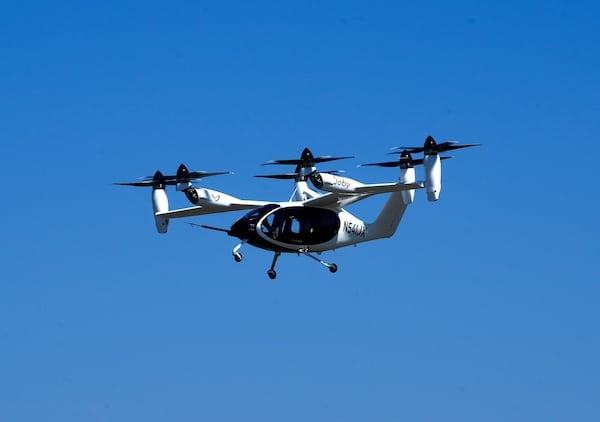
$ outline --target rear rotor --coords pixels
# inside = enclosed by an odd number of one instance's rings
[[[395,150],[403,150],[409,153],[420,153],[422,152],[426,155],[431,155],[438,154],[443,152],[475,146],[479,146],[481,144],[459,144],[454,141],[449,141],[443,142],[438,144],[432,136],[428,136],[425,141],[423,147],[407,147],[401,146],[392,148]]]

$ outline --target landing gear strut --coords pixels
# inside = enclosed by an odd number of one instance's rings
[[[300,249],[299,252],[316,261],[327,268],[328,268],[331,273],[333,273],[337,272],[337,265],[334,263],[329,263],[320,259],[313,255],[306,249]]]
[[[274,269],[278,258],[281,254],[281,252],[275,252],[275,254],[270,268],[267,272],[268,277],[273,280],[275,279],[277,275],[275,269]]]
[[[243,258],[243,256],[239,251],[239,249],[243,246],[244,242],[242,240],[242,242],[235,246],[232,251],[232,254],[236,262],[241,262]]]

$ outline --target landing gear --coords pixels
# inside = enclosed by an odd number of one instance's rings
[[[334,263],[329,263],[318,258],[310,253],[309,253],[308,249],[300,249],[299,252],[316,261],[327,268],[328,268],[331,273],[333,273],[337,272],[338,266]]]
[[[316,261],[327,268],[331,273],[336,273],[338,269],[337,265],[334,263],[329,263],[320,259],[314,255],[310,253],[306,247],[305,249],[299,249],[297,254],[303,254]],[[272,262],[270,267],[267,272],[268,277],[272,280],[275,280],[277,277],[277,272],[275,271],[275,267],[279,257],[281,255],[281,251],[275,251]],[[236,262],[241,262],[243,259],[243,255],[239,251],[245,242],[243,241],[237,245],[233,248],[232,253],[233,257]]]
[[[276,278],[277,274],[275,270],[275,266],[278,259],[281,254],[282,253],[278,251],[277,253],[276,251],[270,268],[267,272],[268,277],[272,280],[273,280]]]
[[[243,260],[243,256],[239,251],[239,250],[243,245],[245,242],[242,241],[242,242],[235,246],[232,251],[232,254],[236,262],[240,262]]]

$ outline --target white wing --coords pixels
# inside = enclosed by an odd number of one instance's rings
[[[425,187],[424,183],[419,182],[415,183],[401,183],[399,182],[395,183],[373,184],[368,184],[354,188],[357,193],[373,195],[378,194],[395,192],[411,190],[416,189],[420,189]]]
[[[272,202],[261,201],[237,200],[237,201],[224,204],[214,204],[178,209],[155,213],[155,216],[170,218],[179,218],[204,215],[227,212],[254,209],[268,204]]]
[[[424,184],[420,182],[414,183],[399,183],[367,184],[353,188],[352,191],[342,192],[331,192],[318,197],[307,200],[303,202],[303,206],[333,208],[341,208],[365,199],[374,195],[425,188]]]

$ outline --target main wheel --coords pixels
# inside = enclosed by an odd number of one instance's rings
[[[333,273],[337,272],[337,265],[334,263],[329,266],[329,270],[332,274]]]
[[[235,253],[234,254],[234,260],[237,262],[241,262],[243,258],[243,255],[241,253],[237,252]]]
[[[268,272],[267,273],[269,278],[273,280],[275,279],[277,275],[275,271],[276,270],[268,270]]]

